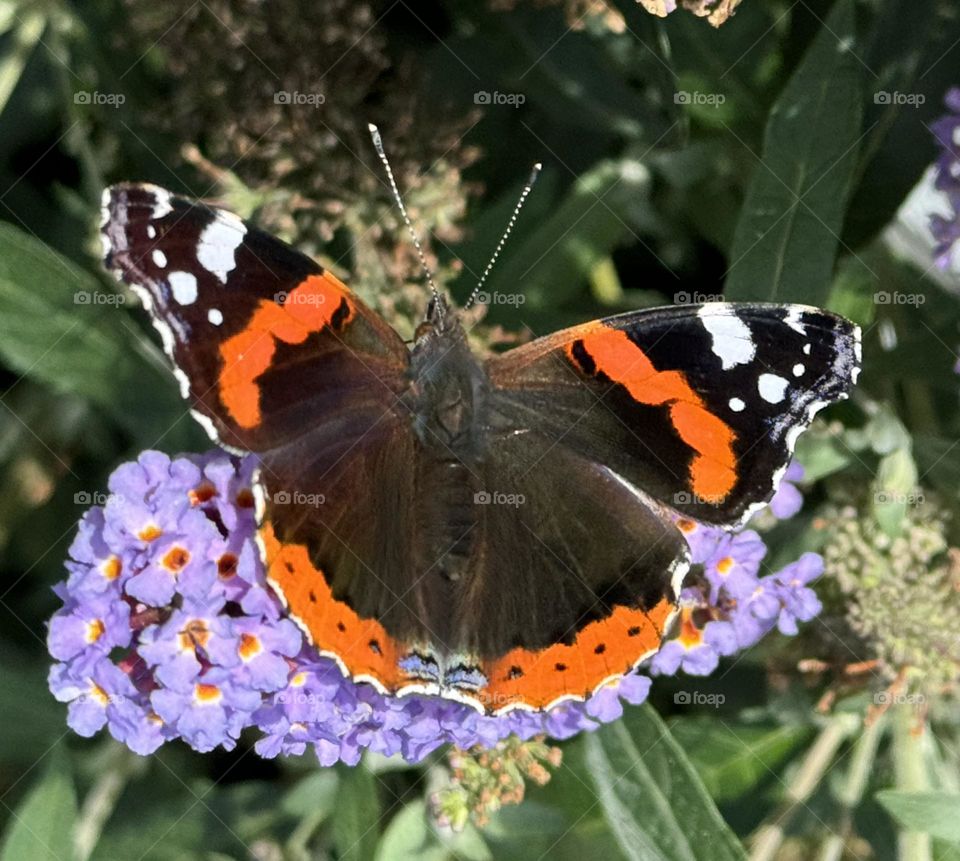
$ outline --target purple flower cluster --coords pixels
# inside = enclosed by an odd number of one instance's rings
[[[797,622],[813,619],[821,610],[821,603],[809,584],[823,573],[824,565],[821,555],[809,552],[777,572],[760,574],[767,549],[757,531],[747,530],[733,534],[689,520],[677,522],[690,544],[692,563],[702,565],[702,583],[684,589],[681,596],[681,620],[677,636],[663,645],[650,664],[652,675],[675,674],[679,668],[691,675],[709,675],[717,666],[720,658],[752,646],[775,627],[783,634],[797,634]],[[788,469],[769,507],[775,516],[783,520],[796,513],[802,504],[800,493],[793,483],[803,477],[802,467],[794,462]]]
[[[67,563],[68,579],[55,588],[64,605],[49,622],[48,647],[56,661],[48,681],[56,698],[68,704],[68,723],[79,735],[90,736],[103,727],[137,753],[149,754],[165,741],[180,737],[197,751],[234,747],[243,729],[257,728],[256,752],[265,757],[314,751],[322,764],[356,763],[364,749],[417,761],[441,745],[488,746],[515,734],[524,740],[543,733],[562,739],[620,718],[624,703],[639,704],[648,697],[650,677],[634,673],[601,690],[584,703],[564,703],[545,713],[515,711],[492,718],[466,705],[434,696],[393,697],[343,676],[336,664],[307,645],[266,582],[256,543],[251,481],[254,459],[238,460],[221,452],[171,459],[157,452],[144,452],[136,463],[124,464],[111,476],[107,504],[91,508],[83,517]],[[652,673],[710,673],[720,657],[752,644],[776,625],[787,634],[820,609],[808,584],[823,568],[819,557],[811,553],[774,575],[758,576],[766,549],[756,532],[730,534],[681,520],[695,560],[704,566],[704,586],[683,590],[683,620],[678,637],[665,645],[653,663]],[[777,508],[790,514],[799,504],[799,492],[785,481]]]
[[[944,99],[950,112],[933,123],[931,127],[942,151],[936,162],[935,187],[945,194],[952,211],[952,217],[945,217],[939,214],[932,215],[930,227],[936,241],[934,252],[935,261],[941,269],[949,271],[960,271],[960,257],[957,250],[960,237],[960,88],[951,88]]]

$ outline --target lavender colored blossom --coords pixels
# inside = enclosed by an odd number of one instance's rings
[[[681,598],[681,620],[677,636],[665,643],[651,662],[650,671],[653,675],[671,675],[681,670],[692,675],[709,675],[716,667],[720,658],[754,645],[775,627],[785,634],[797,634],[797,622],[810,620],[820,612],[821,604],[809,584],[823,572],[823,559],[811,551],[779,571],[762,575],[767,548],[758,534],[751,529],[732,535],[717,528],[682,519],[679,525],[690,546],[692,563],[703,567],[701,583],[684,588]],[[791,467],[784,476],[785,480],[800,480],[799,471]]]
[[[50,688],[57,698],[69,703],[68,722],[79,734],[90,735],[105,725],[114,736],[138,752],[150,752],[165,740],[179,736],[199,750],[233,746],[266,694],[286,687],[290,660],[301,651],[301,635],[292,622],[283,618],[276,599],[267,595],[252,539],[255,524],[249,482],[253,463],[237,463],[222,453],[173,460],[157,452],[146,452],[134,463],[124,464],[111,475],[107,503],[85,513],[71,548],[67,581],[56,588],[64,604],[51,621],[48,633],[49,652],[60,662],[51,669]]]
[[[960,260],[957,256],[958,241],[960,236],[960,142],[960,88],[951,88],[944,99],[949,112],[930,126],[942,150],[936,162],[935,187],[945,194],[951,211],[949,217],[937,214],[931,215],[930,228],[935,239],[934,258],[938,267],[946,271],[957,271],[960,267]]]
[[[68,724],[84,737],[105,729],[137,753],[146,754],[177,737],[199,751],[234,748],[243,729],[260,731],[255,747],[260,756],[299,755],[311,750],[322,764],[357,763],[364,749],[417,762],[442,745],[490,747],[512,735],[525,740],[544,733],[561,740],[620,718],[625,705],[645,702],[652,682],[649,675],[635,672],[603,688],[585,702],[565,702],[542,714],[518,710],[496,716],[483,715],[467,705],[437,697],[388,695],[344,676],[334,661],[321,656],[306,642],[267,583],[256,545],[251,482],[255,459],[237,459],[220,452],[172,459],[147,451],[136,462],[123,465],[111,475],[107,504],[86,511],[70,550],[66,580],[55,588],[64,605],[49,623],[48,646],[56,662],[48,677],[52,693],[68,706]],[[818,556],[810,553],[778,573],[760,576],[765,545],[753,530],[734,535],[685,520],[678,522],[704,575],[700,584],[684,589],[678,636],[666,643],[649,668],[651,673],[711,673],[720,657],[750,644],[774,627],[789,633],[820,609],[809,583],[823,568]]]
[[[789,519],[799,512],[803,503],[803,496],[795,484],[804,478],[804,468],[798,461],[794,460],[788,466],[774,495],[769,504],[770,510],[777,519],[784,520]]]

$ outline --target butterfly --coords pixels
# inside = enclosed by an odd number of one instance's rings
[[[393,694],[439,694],[492,714],[515,708],[546,709],[569,698],[581,700],[656,654],[674,619],[690,556],[677,517],[729,527],[741,524],[773,495],[800,434],[820,408],[847,395],[860,368],[860,334],[855,324],[824,310],[798,305],[712,303],[638,310],[568,328],[491,356],[472,349],[460,313],[436,291],[410,344],[334,275],[294,249],[232,214],[145,184],[120,184],[105,190],[102,230],[105,266],[137,292],[160,335],[193,415],[221,447],[257,456],[258,540],[269,582],[316,649],[336,660],[344,673]]]

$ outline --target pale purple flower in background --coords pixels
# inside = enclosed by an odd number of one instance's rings
[[[951,88],[944,99],[949,112],[930,126],[942,150],[935,164],[935,187],[945,194],[951,212],[949,216],[935,214],[930,216],[930,228],[936,241],[933,253],[936,264],[940,269],[954,272],[960,270],[960,263],[957,259],[957,244],[960,239],[960,145],[960,88]]]

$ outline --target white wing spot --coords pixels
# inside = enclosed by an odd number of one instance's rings
[[[168,214],[173,211],[170,193],[163,189],[157,188],[153,188],[154,200],[154,204],[152,212],[152,220],[158,220],[164,217]]]
[[[711,350],[721,361],[722,369],[728,370],[738,365],[747,363],[755,359],[756,349],[749,327],[736,314],[733,310],[720,303],[707,303],[697,313],[704,327],[711,337]]]
[[[783,378],[774,374],[765,373],[760,375],[758,382],[758,389],[762,398],[769,403],[774,404],[781,402],[784,398],[788,382]]]
[[[222,283],[226,284],[228,273],[236,267],[235,252],[242,242],[246,232],[246,227],[240,219],[229,213],[219,212],[215,220],[204,229],[200,236],[197,248],[197,259],[204,268],[216,276]]]
[[[213,325],[218,326],[222,324],[224,318],[222,312],[216,308],[212,308],[208,310],[207,317],[208,321]]]
[[[167,258],[163,251],[159,249],[155,249],[152,253],[152,259],[155,265],[160,268],[165,268],[167,264]]]
[[[812,344],[808,343],[803,346],[803,352],[804,354],[809,356],[811,353],[811,345]]]
[[[197,298],[198,293],[196,277],[191,273],[179,271],[175,271],[170,273],[168,280],[171,288],[174,300],[181,305],[191,305]]]
[[[108,224],[111,219],[110,206],[112,199],[110,188],[105,188],[101,195],[101,214],[100,227],[103,228]]]
[[[801,320],[802,309],[795,307],[791,307],[788,312],[784,320],[785,324],[792,329],[802,335],[806,335],[806,330]]]
[[[740,412],[744,410],[746,405],[744,401],[738,397],[734,397],[729,400],[728,405],[731,410],[735,412]]]
[[[794,376],[798,377],[802,376],[805,372],[805,366],[801,363],[796,363],[793,368],[793,372]]]

